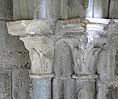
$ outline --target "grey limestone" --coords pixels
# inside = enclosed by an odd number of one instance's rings
[[[110,0],[94,0],[93,14],[93,17],[96,18],[105,18],[109,17],[108,13],[109,15],[109,8],[110,10],[109,5]]]
[[[12,93],[11,95],[12,91],[11,93],[12,90],[11,77],[12,79],[11,70],[3,69],[1,69],[0,74],[0,98],[3,99],[11,99]]]
[[[46,79],[44,78],[40,79],[36,78],[38,79],[32,79],[33,87],[33,99],[52,99],[51,96],[51,89],[52,91],[51,86],[51,79]]]
[[[0,11],[3,11],[3,8],[6,8],[6,10],[2,16],[1,14],[1,18],[3,19],[5,18],[9,20],[21,20],[25,19],[29,20],[34,19],[47,19],[51,21],[54,21],[60,19],[65,19],[78,18],[76,17],[83,18],[87,18],[85,17],[94,18],[118,18],[117,13],[118,8],[117,7],[117,0],[82,0],[1,0],[1,7]]]
[[[77,80],[76,83],[76,89],[77,99],[97,99],[95,98],[96,96],[95,83],[95,81],[91,81],[87,80],[89,81],[84,80],[86,81],[82,80]]]
[[[76,97],[75,93],[76,89],[74,88],[76,87],[75,84],[75,80],[71,78],[55,78],[53,81],[53,99],[75,99]]]
[[[98,81],[97,84],[97,88],[98,92],[97,95],[97,99],[117,99],[118,95],[117,93],[118,89],[118,85],[117,80],[112,80],[114,79],[107,81]]]
[[[13,14],[13,5],[12,0],[0,0],[0,19],[11,20],[12,20]]]
[[[117,0],[0,0],[0,99],[65,99],[117,99],[118,97],[118,60],[118,24],[118,20],[102,19],[95,19],[98,18],[117,18]],[[7,20],[14,20],[16,22],[11,22],[6,25]],[[16,21],[17,20],[23,20],[21,21]]]
[[[21,39],[24,41],[25,45],[29,51],[29,53],[31,61],[31,66],[32,64],[31,69],[31,73],[42,74],[52,73],[53,69],[52,68],[53,64],[54,50],[54,46],[53,39],[50,37],[44,36],[38,37],[34,36],[36,37],[32,37],[28,36],[30,37],[22,37]]]
[[[12,0],[13,4],[12,3],[13,7],[12,9],[13,13],[13,20],[27,19],[33,19],[33,12],[34,4],[33,6],[34,0]]]
[[[13,69],[12,72],[12,95],[13,99],[29,99],[29,87],[30,89],[29,82],[30,82],[29,73],[28,69]]]
[[[118,31],[117,29],[118,25],[117,20],[97,19],[86,19],[77,19],[63,20],[65,21],[59,20],[56,25],[54,32],[48,23],[50,21],[44,20],[22,21],[12,22],[8,23],[9,30],[12,35],[19,35],[21,40],[23,41],[25,46],[29,52],[31,63],[31,68],[29,73],[32,83],[30,96],[35,99],[39,98],[44,99],[113,99],[117,99],[117,74],[118,76],[117,69],[117,54],[118,46],[117,48],[118,38],[118,34],[117,36]],[[18,33],[21,29],[24,33]],[[13,28],[16,24],[17,29]],[[18,89],[21,90],[23,89]]]
[[[26,50],[22,41],[20,41],[19,37],[8,34],[7,26],[6,24],[6,20],[11,20],[10,17],[11,12],[9,12],[11,9],[12,4],[9,3],[11,3],[10,1],[12,0],[0,0],[0,71],[0,99],[25,99],[29,98],[29,88],[28,79],[29,77],[28,70],[30,67],[30,61],[28,53],[28,51]],[[22,71],[21,68],[24,68]]]
[[[110,18],[118,18],[117,14],[118,10],[117,3],[118,5],[118,1],[116,0],[111,0],[110,6],[109,17]]]

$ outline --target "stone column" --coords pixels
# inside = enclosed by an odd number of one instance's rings
[[[71,76],[73,72],[73,58],[70,46],[69,45],[66,41],[66,39],[61,39],[57,41],[55,45],[55,58],[54,67],[55,77],[53,81],[53,99],[75,99],[75,80],[71,78]]]
[[[51,99],[51,81],[54,75],[53,75],[52,71],[53,55],[53,45],[51,41],[51,38],[50,38],[43,36],[39,37],[41,36],[37,37],[27,37],[21,38],[24,42],[30,53],[31,63],[32,64],[31,67],[30,76],[32,80],[33,90],[32,89],[33,93],[33,99]]]
[[[51,81],[54,76],[55,75],[51,74],[45,75],[47,74],[43,75],[38,75],[34,74],[36,75],[30,75],[30,77],[32,80],[33,91],[32,89],[33,93],[32,91],[33,95],[33,99],[52,99],[51,96],[52,98],[52,94],[51,91],[52,93],[51,87],[52,89],[52,81]]]
[[[95,85],[97,76],[95,73],[96,71],[95,66],[97,59],[97,53],[100,51],[96,48],[93,47],[95,46],[90,46],[86,49],[85,47],[85,49],[83,48],[82,50],[82,46],[87,47],[88,46],[83,45],[81,46],[80,45],[78,49],[76,48],[74,48],[74,52],[75,64],[75,74],[72,75],[73,79],[77,80],[76,81],[76,95],[77,99],[96,99],[96,83]],[[82,43],[84,44],[84,41],[81,41],[83,42],[79,42]]]
[[[96,84],[95,84],[97,76],[95,75],[88,75],[84,74],[86,75],[79,75],[78,77],[73,75],[73,78],[76,79],[76,98],[79,99],[96,99]]]
[[[102,42],[99,43],[101,46],[102,44],[101,48],[101,52],[99,54],[98,62],[97,67],[97,71],[99,75],[100,76],[98,81],[97,82],[97,88],[98,92],[97,95],[97,99],[117,99],[118,97],[118,83],[117,66],[117,58],[118,46],[117,48],[118,40],[118,34],[117,36],[118,31],[117,26],[118,28],[118,23],[117,23],[113,21],[111,21],[105,28],[106,32],[104,32],[105,37],[101,38]]]
[[[21,40],[23,40],[25,44],[25,46],[29,51],[30,58],[31,60],[31,64],[30,77],[32,81],[32,98],[35,99],[52,99],[52,95],[51,91],[52,85],[52,78],[54,77],[53,70],[53,64],[54,48],[53,39],[52,35],[53,33],[48,22],[49,21],[43,20],[33,20],[33,21],[29,23],[29,24],[26,28],[25,34],[26,33],[24,37],[22,35]]]

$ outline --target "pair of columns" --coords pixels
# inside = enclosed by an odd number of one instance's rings
[[[117,52],[117,37],[114,31],[117,31],[116,26],[117,28],[117,23],[111,23],[105,27],[107,23],[106,24],[102,23],[101,24],[100,26],[107,28],[107,30],[101,30],[104,31],[108,31],[103,34],[108,36],[100,37],[99,30],[98,33],[95,29],[96,24],[87,24],[94,27],[93,30],[89,29],[88,30],[89,34],[94,30],[96,34],[94,38],[90,40],[88,44],[86,44],[86,38],[84,34],[85,30],[81,24],[67,23],[67,21],[59,21],[56,26],[56,32],[51,31],[50,22],[47,20],[34,20],[30,21],[20,21],[15,23],[11,23],[11,25],[9,25],[9,29],[10,33],[18,35],[18,33],[23,41],[24,41],[25,46],[29,51],[30,58],[32,65],[30,73],[30,77],[32,78],[33,90],[33,95],[32,95],[34,99],[40,98],[43,99],[52,99],[50,98],[59,99],[63,99],[68,98],[72,99],[76,98],[85,99],[95,99],[96,97],[99,99],[106,99],[110,97],[112,97],[113,92],[117,92],[117,67],[115,64]],[[14,27],[15,24],[16,28],[18,24],[19,28],[16,32],[13,27]],[[22,30],[23,27],[23,34],[19,34],[19,29]],[[96,71],[99,75],[97,80],[94,80],[98,77],[96,75]],[[117,95],[114,97],[113,98],[117,97]],[[99,23],[97,26],[98,27]],[[102,29],[104,28],[99,28]],[[82,34],[79,33],[84,33]],[[95,92],[97,91],[98,93]]]

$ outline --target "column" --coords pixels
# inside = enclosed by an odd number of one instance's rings
[[[117,76],[118,78],[117,71],[117,56],[118,52],[117,54],[118,49],[117,44],[118,40],[117,40],[118,38],[116,32],[117,34],[118,28],[117,30],[118,23],[117,23],[113,21],[111,21],[107,26],[105,30],[106,30],[105,34],[106,36],[102,39],[100,40],[104,41],[100,43],[102,49],[99,55],[97,67],[97,71],[99,75],[100,76],[98,81],[97,82],[97,87],[98,91],[97,95],[97,99],[114,99],[118,98],[118,81]],[[104,39],[106,40],[103,40]]]
[[[25,34],[26,32],[25,37],[21,37],[21,40],[23,40],[26,48],[28,49],[30,57],[31,63],[30,77],[32,82],[32,98],[35,99],[52,99],[52,79],[54,76],[53,71],[53,67],[54,49],[54,38],[52,36],[53,33],[51,29],[48,21],[44,20],[32,20],[34,21],[30,22],[26,29]]]
[[[71,49],[67,41],[65,41],[67,40],[63,38],[63,39],[58,40],[55,45],[55,54],[54,69],[55,77],[53,81],[53,99],[75,99],[75,80],[71,78],[71,76],[73,72],[73,58],[72,54]]]

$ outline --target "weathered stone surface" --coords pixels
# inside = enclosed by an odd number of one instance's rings
[[[10,34],[14,35],[18,35],[22,36],[35,34],[38,35],[52,35],[53,34],[53,30],[54,24],[49,22],[48,20],[26,20],[28,21],[23,20],[21,21],[17,21],[8,23],[7,26],[9,27],[8,30]]]
[[[118,97],[118,87],[111,86],[108,88],[108,92],[106,96],[107,96],[106,99],[117,99]]]
[[[47,0],[47,9],[48,9],[47,13],[48,19],[53,21],[54,20],[60,19],[60,6],[61,0]]]
[[[76,95],[75,97],[75,89],[76,91],[75,86],[75,80],[74,80],[70,78],[64,78],[66,79],[60,78],[55,78],[53,81],[53,99],[75,99]]]
[[[64,99],[75,99],[76,97],[76,88],[75,84],[75,82],[76,84],[75,79],[65,79],[64,82]]]
[[[105,85],[101,83],[102,84],[97,84],[97,88],[98,92],[97,95],[97,99],[106,99],[106,93],[107,95],[106,91],[107,93],[106,86]]]
[[[51,20],[64,19],[75,18],[79,17],[80,18],[84,18],[88,17],[90,18],[94,17],[99,18],[106,17],[104,18],[108,17],[109,10],[108,3],[109,5],[109,0],[103,0],[105,1],[98,0],[100,1],[94,0],[62,0],[23,0],[17,1],[19,0],[13,0],[13,14],[14,20],[25,19],[34,19],[32,18],[39,19],[46,19]],[[113,5],[112,2],[111,5]],[[104,6],[105,5],[107,6]]]
[[[13,12],[13,18],[14,20],[27,19],[33,19],[33,12],[34,4],[33,6],[34,0],[13,0],[13,10],[12,8]],[[9,1],[10,0],[8,0],[8,1]]]
[[[60,11],[59,13],[60,7],[60,0],[34,0],[34,18],[37,19],[44,19],[55,20],[61,17],[59,17],[60,15]]]
[[[93,81],[88,81],[84,80],[86,81],[82,80],[84,81],[80,80],[76,80],[76,89],[77,99],[96,99],[96,95],[95,97],[96,93],[95,88],[95,82]]]
[[[110,16],[108,16],[109,10],[109,6],[108,8],[109,2],[109,0],[103,0],[105,1],[101,0],[94,0],[93,14],[93,17],[96,18],[106,18]]]
[[[1,68],[0,75],[0,99],[11,99],[12,93],[11,95],[12,91],[11,93],[12,89],[11,81],[12,79],[11,70],[7,70],[6,68],[6,70]]]
[[[54,54],[54,47],[53,38],[45,36],[38,37],[34,37],[28,36],[30,37],[25,37],[21,38],[24,42],[26,47],[29,51],[30,56],[31,60],[31,64],[32,64],[31,68],[31,72],[34,73],[42,74],[43,72],[43,74],[46,73],[52,73],[53,60]]]
[[[97,68],[99,75],[100,73],[100,78],[103,79],[108,79],[113,78],[117,75],[115,74],[116,70],[115,71],[116,67],[116,63],[117,59],[116,61],[117,49],[118,51],[117,45],[116,45],[118,41],[117,38],[117,30],[118,24],[114,22],[112,22],[104,28],[106,29],[104,30],[107,30],[107,32],[104,32],[102,39],[99,39],[102,41],[100,42],[99,43],[101,47],[101,50],[99,54],[98,63],[97,67],[98,69]]]
[[[7,39],[6,43],[5,43],[7,47],[4,48],[6,49],[1,49],[0,54],[0,61],[1,67],[6,68],[30,68],[30,63],[29,56],[27,51],[23,46],[22,48],[23,44],[24,43],[20,42],[20,41],[17,36],[16,38],[14,37],[8,36],[11,38],[9,40]],[[13,44],[15,45],[7,44],[9,43],[7,42],[11,42]],[[20,46],[22,47],[19,47]]]
[[[58,19],[62,19],[79,18],[87,18],[85,17],[94,18],[118,18],[117,13],[117,0],[98,0],[64,0],[19,0],[5,0],[3,1],[8,3],[4,4],[1,3],[3,7],[0,8],[2,9],[4,7],[10,10],[4,11],[6,13],[4,17],[7,17],[8,19],[19,20],[23,19],[27,19],[27,20],[35,18],[36,19],[47,19],[51,21],[57,20]],[[9,4],[9,6],[6,6],[6,4]]]
[[[104,78],[109,78],[114,76],[115,64],[115,49],[112,43],[112,45],[110,44],[111,45],[107,45],[107,42],[104,42],[103,50],[100,52],[98,62],[97,68],[98,66],[98,72],[100,75],[100,77],[106,79]],[[111,58],[112,56],[112,60]]]
[[[61,37],[66,36],[72,36],[79,37],[80,35],[80,38],[83,34],[84,36],[85,28],[84,26],[86,26],[82,24],[81,25],[80,20],[76,19],[77,20],[71,20],[70,23],[67,19],[67,21],[58,21],[58,23],[56,25],[56,31],[55,32],[56,36],[63,36]]]
[[[14,20],[27,19],[34,19],[32,18],[37,19],[44,19],[55,20],[59,18],[61,17],[59,17],[60,15],[60,1],[58,0],[19,0],[21,1],[17,0],[13,0],[13,18]]]
[[[29,99],[29,87],[30,89],[29,84],[29,71],[26,69],[14,69],[12,73],[12,95],[13,99]]]
[[[117,80],[115,80],[111,79],[113,80],[103,81],[98,81],[97,84],[97,88],[98,92],[97,95],[97,99],[117,99],[118,95],[117,93],[118,89],[118,85]]]
[[[78,47],[74,47],[73,50],[74,64],[74,68],[76,69],[74,69],[76,74],[95,74],[96,72],[96,67],[98,55],[100,51],[100,49],[99,48],[95,48],[95,45],[89,44],[87,46],[87,41],[86,43],[87,39],[85,38],[81,41],[80,41],[78,45],[80,45]]]
[[[53,82],[53,98],[56,99],[64,99],[64,81],[62,80],[56,79],[58,80],[54,79]]]
[[[32,80],[33,84],[33,99],[52,99],[51,96],[51,79],[46,79],[44,78],[40,79],[36,78],[38,79],[32,79],[33,81]]]
[[[29,61],[28,52],[25,48],[23,42],[19,40],[19,37],[14,37],[9,34],[8,33],[6,22],[9,18],[7,15],[8,11],[12,9],[7,10],[11,5],[11,0],[0,0],[0,6],[1,4],[0,11],[0,19],[1,17],[0,24],[0,69],[1,67],[0,76],[0,99],[12,99],[10,98],[17,99],[27,99],[29,98],[29,94],[28,92],[29,90],[27,86],[29,86],[28,84],[28,80],[29,74],[25,74],[29,72],[26,69],[30,68],[30,64],[28,67]],[[24,70],[23,71],[19,73],[19,70],[17,70],[22,68],[24,68]],[[15,75],[14,73],[15,70]],[[20,78],[19,76],[20,74]]]
[[[1,63],[0,67],[5,68],[25,68],[25,66],[27,67],[29,63],[28,62],[29,58],[28,56],[28,52],[25,48],[23,42],[19,40],[19,37],[14,37],[7,33],[7,29],[6,22],[4,21],[0,21],[0,30],[1,28],[0,37],[0,43],[1,41],[0,46],[0,65]]]
[[[73,71],[73,58],[71,49],[69,45],[66,41],[67,40],[62,39],[58,41],[57,42],[55,46],[55,60],[54,67],[54,71],[56,75],[56,77],[70,77],[72,75]]]
[[[59,18],[66,19],[71,18],[82,17],[86,17],[86,13],[88,5],[88,1],[86,0],[72,0],[74,1],[70,0],[61,0],[60,6],[61,6],[60,12],[60,16],[62,16]]]
[[[13,16],[13,7],[12,0],[0,0],[0,19],[11,20]]]
[[[104,31],[104,27],[106,26],[105,22],[103,25],[103,23],[95,24],[97,23],[93,24],[95,23],[91,24],[87,24],[86,27],[86,32],[88,33],[87,38],[88,36],[88,42],[92,42],[90,41],[100,38],[100,33],[101,35]]]
[[[117,38],[118,28],[117,30],[118,26],[117,20],[114,20],[117,22],[110,22],[110,20],[102,19],[84,19],[86,20],[76,19],[75,20],[71,19],[73,20],[58,21],[56,27],[55,31],[56,30],[54,34],[49,34],[44,31],[44,34],[38,35],[34,33],[26,35],[22,35],[21,40],[23,40],[25,44],[25,46],[29,51],[32,64],[31,72],[30,73],[30,77],[34,79],[33,86],[34,84],[33,91],[34,97],[37,99],[37,97],[47,99],[47,98],[62,99],[97,99],[107,99],[111,98],[115,99],[116,95],[112,96],[112,93],[116,92],[117,94],[117,52],[118,48],[117,46],[118,42]],[[36,26],[37,28],[34,28],[34,25],[39,25],[33,21],[34,23],[33,28],[31,31],[29,26],[29,32],[35,31],[39,31],[38,26]],[[55,75],[54,76],[50,76],[50,75],[54,75],[52,73],[53,71]],[[54,78],[51,83],[51,78],[53,78],[54,77]],[[53,92],[51,93],[50,94],[50,89]],[[42,22],[46,23],[45,22],[44,19]],[[11,32],[13,26],[11,26]],[[102,82],[98,82],[99,79]],[[115,88],[111,87],[115,85]],[[19,30],[16,30],[17,35],[18,35],[17,31]],[[95,79],[98,83],[96,84]],[[45,91],[43,93],[43,90],[47,90]],[[51,86],[52,86],[53,89],[51,89]],[[46,30],[45,27],[44,30]],[[95,92],[98,91],[98,93]],[[46,96],[48,97],[43,97]]]
[[[26,32],[29,34],[36,34],[45,35],[49,35],[53,34],[53,30],[51,28],[51,23],[47,20],[36,20],[33,22],[31,22],[31,25],[30,23],[26,29]]]
[[[118,7],[117,4],[118,6],[118,1],[116,0],[111,0],[110,6],[109,17],[110,18],[118,18],[118,14],[117,16],[118,11]]]
[[[31,83],[30,89],[30,93],[31,99],[41,99],[39,98],[44,99],[53,99],[51,98],[52,94],[52,79],[54,76],[54,74],[43,74],[37,75],[39,74],[34,74],[30,73]]]
[[[115,75],[118,75],[118,51],[116,51],[115,60],[115,66],[116,64],[115,71]]]
[[[24,35],[27,34],[26,29],[32,21],[33,20],[28,20],[26,21],[22,20],[22,21],[8,22],[7,27],[8,25],[8,32],[12,35],[16,35],[16,36],[20,35]]]

